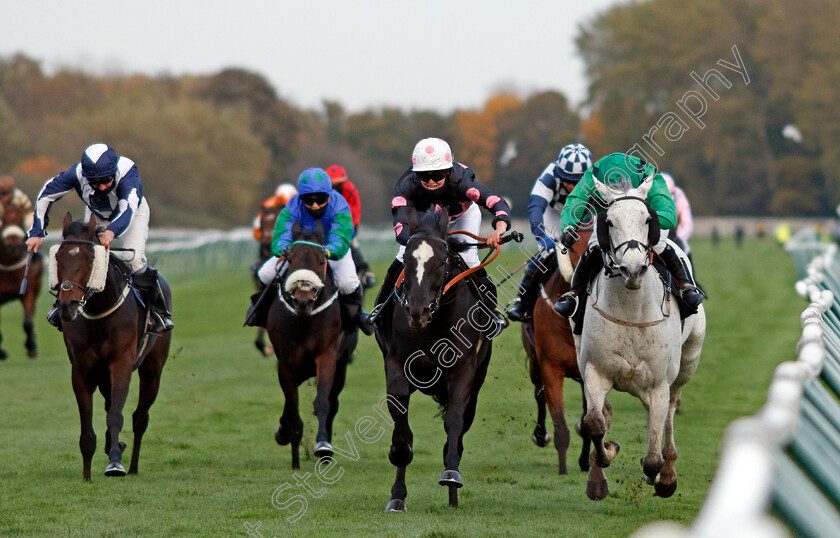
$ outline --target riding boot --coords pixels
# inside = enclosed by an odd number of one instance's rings
[[[570,291],[560,296],[560,297],[553,307],[557,313],[565,317],[569,317],[574,313],[576,305],[576,299],[586,287],[594,271],[599,270],[602,266],[602,260],[600,254],[600,248],[596,246],[586,250],[582,255],[575,269],[570,286]]]
[[[684,300],[695,312],[704,298],[704,294],[699,288],[693,278],[688,268],[671,245],[666,244],[665,250],[658,255],[665,264],[666,267],[681,289],[681,295]]]
[[[369,315],[362,310],[363,293],[360,285],[352,292],[348,294],[339,294],[339,301],[341,309],[342,323],[342,327],[350,327],[357,326],[365,334],[370,336],[373,332],[373,328],[369,321]]]
[[[393,293],[396,281],[403,269],[405,264],[396,258],[389,268],[383,280],[382,285],[375,299],[374,307],[368,317],[369,322],[373,327],[378,326],[379,317],[384,305]]]
[[[266,328],[268,313],[273,300],[274,296],[278,294],[278,286],[276,282],[272,282],[271,284],[264,286],[262,290],[251,295],[250,300],[251,303],[247,309],[245,321],[243,326],[248,326]]]
[[[52,308],[47,315],[47,321],[61,332],[63,332],[62,321],[59,314],[58,309],[58,299],[54,303]]]
[[[485,304],[493,317],[492,321],[495,326],[490,330],[489,338],[495,338],[505,328],[509,325],[506,318],[497,310],[497,291],[496,286],[492,281],[484,268],[482,268],[475,272],[476,281],[481,295],[481,299]]]
[[[154,284],[154,301],[152,305],[155,321],[154,325],[153,332],[166,332],[170,331],[174,328],[174,324],[172,320],[172,315],[167,305],[164,293],[161,286],[160,275],[158,274]]]
[[[507,310],[507,314],[510,319],[517,322],[521,322],[531,318],[534,302],[539,285],[533,271],[530,271],[531,265],[530,263],[520,283],[520,291],[514,300],[511,307]]]

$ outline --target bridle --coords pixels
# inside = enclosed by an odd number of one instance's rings
[[[444,274],[448,275],[451,269],[451,256],[449,251],[449,247],[445,239],[435,236],[424,234],[420,235],[418,234],[408,239],[429,239],[437,241],[444,245],[446,256],[446,260],[444,264]],[[445,277],[438,288],[432,301],[427,305],[430,313],[430,317],[439,309],[443,295],[449,289]],[[404,309],[408,309],[408,300],[406,294],[399,291],[395,285],[394,292],[400,304]]]
[[[618,259],[619,249],[625,247],[621,255],[622,259],[630,249],[638,249],[645,253],[645,258],[649,265],[652,255],[651,245],[633,238],[615,245],[607,229],[605,233],[608,240],[608,248],[604,250],[609,260],[609,266],[614,269],[618,264]],[[607,206],[606,211],[615,204],[621,201],[637,201],[648,207],[647,201],[641,197],[633,196],[621,196],[611,201]],[[608,223],[608,219],[604,219],[604,224]]]
[[[79,301],[79,313],[88,319],[98,319],[109,315],[122,305],[126,298],[131,287],[131,280],[123,274],[124,285],[114,305],[111,306],[102,312],[97,314],[91,314],[85,311],[85,307],[89,299],[94,295],[101,292],[103,290],[97,291],[91,290],[89,286],[89,281],[84,285],[69,280],[65,280],[60,283],[57,288],[49,291],[57,299],[62,292],[68,292],[75,288],[79,289],[82,295]],[[89,245],[92,249],[100,244],[89,240],[73,239],[63,239],[60,245]],[[89,261],[89,280],[92,273],[96,257],[93,251]],[[111,249],[105,247],[109,257]],[[119,249],[122,250],[134,250],[132,249]]]
[[[320,277],[323,286],[318,287],[311,283],[313,288],[315,288],[314,301],[316,304],[321,297],[321,293],[325,286],[327,275],[327,260],[328,250],[323,244],[302,240],[296,240],[291,243],[290,248],[300,245],[316,247],[321,250],[324,256],[324,264],[323,273]],[[298,302],[291,293],[286,288],[286,281],[295,271],[288,271],[280,286],[280,297],[281,303],[285,305],[288,310],[293,313],[298,312],[292,305]],[[332,304],[338,298],[338,288],[335,293],[323,303],[314,309],[309,315],[314,315],[324,310]],[[283,263],[288,265],[288,259],[286,258]]]

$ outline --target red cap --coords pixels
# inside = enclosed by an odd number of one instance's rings
[[[327,166],[326,171],[330,178],[333,184],[342,183],[348,179],[346,171],[343,166],[337,165],[332,165],[328,167]]]

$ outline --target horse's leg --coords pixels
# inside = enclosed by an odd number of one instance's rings
[[[36,358],[38,355],[38,347],[34,329],[34,323],[33,321],[36,301],[35,288],[29,288],[22,299],[24,314],[23,328],[26,335],[25,346],[29,358]]]
[[[2,340],[3,340],[2,336],[2,332],[0,332],[0,360],[6,360],[8,356],[8,353],[2,347]]]
[[[465,429],[467,409],[470,404],[470,400],[475,397],[471,390],[475,376],[475,372],[462,371],[462,375],[452,377],[447,388],[449,396],[444,419],[444,426],[447,437],[447,441],[444,447],[444,470],[439,480],[439,484],[443,486],[449,486],[449,506],[458,506],[457,499],[457,489],[463,486],[463,481],[459,470],[459,466],[463,449],[462,439]]]
[[[582,412],[580,421],[577,422],[575,426],[576,433],[582,438],[582,446],[578,461],[581,471],[588,471],[590,468],[589,458],[592,444],[591,439],[585,428],[582,427],[582,422],[587,410],[586,400],[583,385],[581,385]],[[612,411],[608,401],[605,401],[605,409],[609,407],[609,418],[605,417],[608,424],[611,423],[611,415]]]
[[[159,391],[162,370],[168,355],[169,345],[162,346],[159,339],[138,370],[139,378],[139,394],[137,407],[132,415],[133,432],[134,438],[130,466],[128,474],[138,474],[139,456],[143,436],[148,426],[149,420],[149,410],[155,401]],[[169,338],[169,334],[158,338]]]
[[[554,428],[554,443],[558,456],[558,474],[567,475],[566,455],[570,441],[570,433],[564,415],[563,388],[565,372],[547,361],[543,363],[542,378],[544,383],[546,403],[551,414]]]
[[[386,507],[385,512],[402,512],[406,511],[407,486],[405,480],[406,468],[413,459],[413,435],[408,420],[408,411],[410,399],[410,385],[396,359],[388,357],[386,361],[386,379],[388,408],[394,424],[392,436],[392,443],[389,453],[389,460],[397,469],[396,476],[391,491],[391,498]]]
[[[665,463],[662,453],[662,444],[663,432],[669,409],[669,385],[663,382],[641,398],[647,412],[647,433],[648,443],[646,456],[642,460],[643,471],[649,484],[654,484],[658,475]]]
[[[540,372],[540,368],[537,359],[532,356],[529,361],[529,367],[531,380],[534,387],[534,396],[537,406],[537,423],[532,434],[532,441],[539,447],[546,447],[551,438],[551,434],[548,433],[545,426],[546,412],[546,403],[543,384]]]
[[[275,432],[275,440],[280,446],[291,443],[292,469],[300,469],[299,456],[299,448],[303,433],[303,423],[299,414],[299,401],[298,388],[291,370],[284,361],[278,361],[278,378],[285,397],[285,402],[279,425]]]
[[[262,355],[267,356],[273,354],[273,349],[271,345],[266,345],[265,338],[266,332],[266,328],[259,327],[258,329],[257,336],[255,342],[255,347],[260,351]]]
[[[664,430],[664,445],[662,451],[662,455],[664,459],[664,465],[659,474],[659,479],[654,483],[655,495],[662,497],[671,497],[676,490],[677,486],[677,479],[674,464],[678,456],[674,440],[673,425],[674,415],[678,406],[682,387],[672,388],[669,401],[669,407]]]
[[[606,395],[612,387],[611,382],[599,375],[596,369],[590,365],[586,365],[583,372],[584,384],[584,391],[586,399],[586,413],[583,419],[583,428],[592,440],[594,448],[589,460],[591,466],[586,489],[587,496],[593,500],[601,500],[609,494],[608,484],[603,469],[609,466],[619,449],[618,445],[613,442],[604,443],[604,438],[608,429],[608,422],[604,414]]]
[[[92,396],[95,389],[95,384],[88,379],[88,373],[81,370],[74,364],[72,367],[72,385],[76,398],[80,416],[81,428],[81,432],[79,440],[79,446],[83,461],[83,477],[85,481],[91,481],[91,464],[96,444],[96,436],[93,428],[92,419]]]
[[[332,456],[333,452],[327,426],[328,418],[331,412],[330,398],[336,373],[338,359],[336,345],[316,357],[316,397],[313,403],[314,413],[318,420],[318,428],[314,453],[316,457]]]
[[[338,397],[345,384],[347,365],[349,361],[349,357],[340,359],[339,364],[337,365],[332,387],[329,397],[329,401],[330,407],[326,425],[327,429],[328,440],[331,444],[333,423],[339,407],[339,402]],[[350,355],[349,351],[346,355]]]
[[[119,439],[119,435],[124,424],[123,409],[128,393],[134,355],[134,346],[132,345],[123,355],[109,365],[111,392],[111,402],[106,416],[107,434],[110,443],[109,462],[105,472],[105,476],[112,476],[121,477],[127,474],[121,463],[122,449]]]

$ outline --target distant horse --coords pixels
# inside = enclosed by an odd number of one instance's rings
[[[537,424],[532,435],[533,442],[540,447],[546,446],[553,436],[545,428],[546,403],[551,414],[554,429],[553,438],[559,461],[558,474],[567,475],[566,455],[570,441],[570,436],[564,414],[563,387],[565,377],[582,383],[578,366],[574,340],[569,320],[554,311],[553,305],[560,295],[570,290],[571,272],[586,249],[592,229],[579,231],[580,237],[572,250],[564,254],[558,252],[558,263],[560,270],[554,272],[540,289],[541,297],[536,300],[532,318],[521,324],[521,335],[524,347],[529,359],[529,369],[538,411]],[[582,432],[583,439],[582,449],[578,461],[581,471],[589,470],[590,439]]]
[[[338,396],[344,385],[347,365],[359,339],[355,323],[350,327],[343,327],[338,300],[339,291],[329,271],[323,239],[323,229],[319,222],[315,231],[302,230],[296,222],[292,229],[292,245],[285,258],[285,277],[269,309],[266,328],[278,361],[278,378],[285,397],[284,409],[274,439],[281,445],[291,444],[293,469],[299,469],[299,448],[303,433],[303,423],[299,415],[298,386],[310,377],[316,376],[317,393],[314,402],[314,412],[318,419],[318,429],[314,454],[318,457],[330,456],[334,452],[331,444],[333,420],[339,408]]]
[[[647,453],[642,462],[643,473],[659,497],[669,497],[675,492],[677,484],[674,463],[677,457],[673,428],[674,413],[683,387],[696,371],[705,334],[706,320],[702,305],[696,314],[685,319],[682,329],[675,295],[654,270],[650,270],[653,244],[659,239],[658,227],[648,224],[656,217],[645,200],[653,181],[649,178],[636,189],[617,192],[595,179],[596,188],[607,205],[598,222],[601,247],[607,253],[608,264],[593,283],[584,316],[582,335],[576,338],[579,366],[583,375],[586,406],[583,428],[589,433],[595,448],[590,459],[592,466],[587,485],[587,495],[594,500],[604,499],[609,492],[603,469],[608,466],[619,450],[618,443],[603,441],[610,425],[610,416],[604,412],[606,395],[614,388],[632,394],[641,400],[647,412]]]
[[[389,410],[394,422],[389,461],[398,468],[386,511],[405,511],[407,491],[405,480],[406,468],[413,458],[413,435],[408,422],[409,397],[416,389],[431,396],[440,404],[447,438],[443,446],[444,470],[439,480],[440,485],[449,487],[449,504],[457,507],[457,489],[463,486],[459,465],[463,452],[463,436],[470,428],[475,416],[478,393],[484,381],[491,355],[493,333],[495,326],[485,305],[473,290],[468,279],[460,279],[445,292],[445,288],[463,269],[461,258],[455,251],[457,242],[451,243],[446,240],[448,216],[445,210],[439,213],[428,211],[418,219],[417,213],[410,213],[410,235],[404,254],[405,267],[399,308],[394,301],[386,304],[376,338],[384,356]]]
[[[72,367],[72,383],[78,405],[81,422],[80,448],[83,459],[83,478],[90,481],[91,462],[97,444],[92,422],[92,394],[98,388],[105,400],[107,430],[105,448],[110,460],[105,472],[105,476],[125,476],[126,472],[120,462],[126,444],[118,439],[123,425],[123,410],[134,368],[139,372],[140,384],[138,405],[132,416],[134,440],[129,474],[137,474],[141,442],[149,421],[149,409],[157,397],[162,369],[167,359],[171,340],[171,331],[160,335],[145,332],[149,314],[130,282],[131,271],[122,261],[112,256],[98,241],[95,219],[92,215],[87,225],[75,220],[67,212],[63,225],[63,241],[50,250],[50,288],[57,291],[58,309],[62,322],[64,340]],[[166,296],[167,306],[171,312],[171,294],[168,284],[161,277],[161,286]]]
[[[4,214],[0,231],[0,306],[16,299],[23,303],[24,317],[23,326],[26,336],[25,345],[28,357],[35,358],[39,355],[33,320],[38,296],[40,292],[43,263],[41,255],[33,254],[27,273],[26,266],[28,258],[25,242],[27,233],[23,230],[24,212],[18,208],[9,205]],[[27,278],[27,285],[22,295],[20,289],[25,273]],[[8,353],[0,347],[0,360],[7,359]]]
[[[260,224],[259,255],[258,259],[252,267],[255,284],[257,291],[261,291],[265,287],[259,279],[257,272],[268,259],[273,255],[271,251],[271,245],[273,238],[273,233],[276,221],[283,207],[279,206],[272,206],[263,209],[260,215]],[[265,335],[266,329],[262,327],[258,327],[258,332],[254,343],[256,348],[265,356],[273,354],[274,352],[271,346],[265,344]]]

